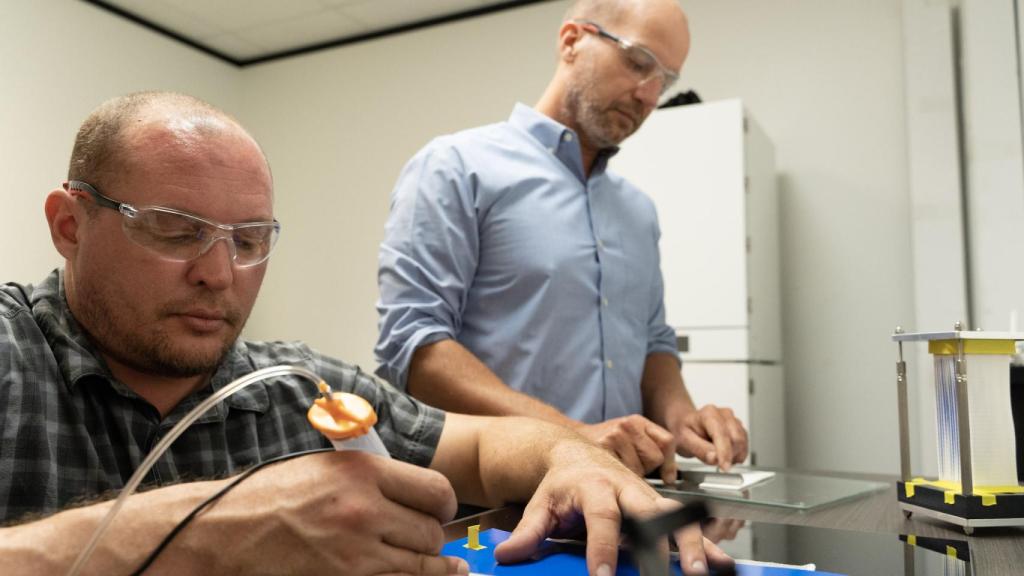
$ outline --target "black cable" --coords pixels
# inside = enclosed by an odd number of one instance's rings
[[[257,464],[235,477],[231,482],[199,504],[170,531],[135,571],[130,576],[139,576],[150,567],[159,555],[184,528],[204,510],[214,503],[239,484],[257,471],[268,465],[315,453],[335,451],[332,447],[287,454]]]

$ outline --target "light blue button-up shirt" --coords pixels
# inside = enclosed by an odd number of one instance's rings
[[[575,132],[520,103],[507,121],[440,137],[428,144],[404,167],[392,196],[391,212],[379,256],[379,310],[378,374],[404,389],[411,359],[418,347],[450,337],[466,347],[511,387],[553,405],[572,418],[590,423],[643,411],[640,383],[647,354],[676,351],[674,332],[666,325],[658,249],[659,229],[654,204],[641,191],[605,168],[609,155],[600,155],[587,179]]]

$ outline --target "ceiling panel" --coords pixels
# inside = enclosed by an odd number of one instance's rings
[[[188,0],[158,0],[164,3],[173,5],[185,12],[205,21],[213,23],[225,31],[235,31],[292,19],[327,10],[319,0]]]
[[[362,33],[366,26],[337,11],[328,10],[309,14],[290,19],[268,23],[241,30],[236,33],[254,44],[262,45],[270,52],[275,53],[332,40],[342,37],[349,37]]]
[[[127,13],[130,18],[169,32],[180,39],[240,65],[272,58],[279,54],[331,43],[343,43],[347,40],[441,18],[453,18],[462,13],[477,10],[500,9],[549,0],[216,0],[84,0],[117,13]]]
[[[209,48],[223,54],[231,55],[234,60],[244,61],[257,58],[270,52],[266,47],[253,44],[247,40],[238,36],[233,33],[222,33],[218,35],[202,39],[202,43]]]
[[[392,27],[482,7],[486,3],[475,0],[433,0],[426,2],[419,0],[358,0],[337,5],[337,9],[367,24],[368,28],[377,29]]]

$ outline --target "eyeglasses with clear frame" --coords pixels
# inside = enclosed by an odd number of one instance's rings
[[[136,207],[130,204],[116,201],[102,194],[91,185],[82,181],[70,180],[62,185],[71,194],[87,195],[99,206],[117,211],[123,216],[122,227],[127,237],[135,243],[156,253],[168,260],[182,262],[193,260],[204,254],[219,240],[224,239],[227,243],[234,266],[243,268],[258,265],[268,259],[280,233],[281,224],[276,220],[266,222],[249,222],[234,224],[222,224],[179,210],[157,206]]]
[[[602,26],[590,20],[576,19],[572,21],[580,24],[583,30],[614,43],[619,47],[627,65],[637,76],[641,85],[656,79],[660,81],[660,96],[665,95],[679,79],[679,74],[664,66],[649,49],[630,40],[622,38],[605,30]]]

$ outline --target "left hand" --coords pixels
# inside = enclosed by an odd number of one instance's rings
[[[580,426],[577,430],[582,435],[616,456],[625,466],[641,477],[655,469],[660,469],[662,480],[668,485],[676,482],[675,439],[672,433],[641,415],[634,414],[605,421],[600,423]]]
[[[680,429],[676,430],[679,453],[684,456],[693,456],[710,465],[716,465],[726,472],[733,464],[745,461],[748,454],[748,435],[742,424],[729,408],[722,408],[712,405],[705,405],[698,410],[692,411],[682,417]]]
[[[588,572],[600,576],[610,576],[615,573],[619,547],[620,524],[623,513],[642,519],[681,505],[676,501],[662,497],[642,479],[631,472],[604,450],[582,441],[570,440],[562,442],[551,451],[550,457],[552,464],[525,509],[522,519],[510,537],[495,549],[495,558],[502,563],[526,560],[534,553],[546,537],[559,535],[580,527],[581,519],[587,530],[586,553]],[[731,565],[733,561],[714,544],[703,537],[699,525],[685,527],[674,535],[680,550],[680,559],[684,574],[706,574],[709,560],[712,566]]]

